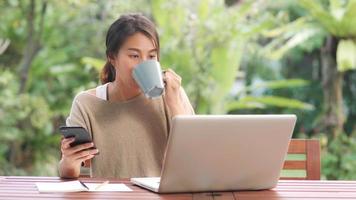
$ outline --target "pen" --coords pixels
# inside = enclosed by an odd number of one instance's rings
[[[96,187],[95,190],[97,190],[103,186],[109,183],[108,179],[107,181],[104,182]]]
[[[80,184],[89,190],[90,190],[89,187],[86,186],[83,182],[79,180]]]

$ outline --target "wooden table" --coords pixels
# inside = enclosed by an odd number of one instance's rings
[[[260,191],[246,191],[224,192],[193,193],[175,194],[169,194],[159,195],[133,185],[127,180],[109,180],[114,183],[124,183],[134,191],[132,192],[88,192],[66,193],[39,193],[35,185],[35,182],[59,182],[64,180],[57,177],[39,177],[17,176],[0,176],[0,199],[42,199],[40,200],[49,199],[120,199],[175,199],[179,200],[184,199],[226,199],[249,200],[255,199],[262,200],[280,200],[323,199],[356,199],[356,181],[279,181],[278,185],[275,189]],[[104,179],[97,179],[83,178],[83,182],[102,182]]]

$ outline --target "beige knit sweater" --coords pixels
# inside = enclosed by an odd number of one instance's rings
[[[162,97],[152,100],[148,99],[142,94],[128,101],[122,102],[112,102],[100,99],[86,92],[81,92],[74,98],[70,114],[66,122],[66,126],[81,126],[88,130],[91,135],[95,145],[101,153],[92,159],[91,166],[91,177],[123,178],[153,176],[160,176],[161,167],[169,131],[171,117],[168,112],[166,106]],[[192,115],[194,112],[183,90],[183,103],[191,108]]]

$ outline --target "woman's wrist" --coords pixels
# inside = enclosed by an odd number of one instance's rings
[[[79,177],[80,171],[80,166],[77,166],[72,163],[67,162],[66,159],[64,159],[62,158],[59,163],[59,171],[60,177],[65,178],[75,178]]]
[[[184,115],[189,114],[188,110],[187,112],[183,104],[181,103],[178,104],[174,104],[174,105],[170,107],[170,112],[172,117],[176,116],[177,115]]]

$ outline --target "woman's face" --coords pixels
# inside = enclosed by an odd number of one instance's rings
[[[153,40],[152,40],[143,34],[139,32],[131,36],[127,38],[127,39],[121,47],[119,51],[115,57],[111,61],[116,70],[116,79],[121,84],[126,85],[123,87],[131,87],[138,88],[138,86],[131,75],[133,70],[136,65],[143,61],[151,59],[157,60],[157,49],[154,44]]]

